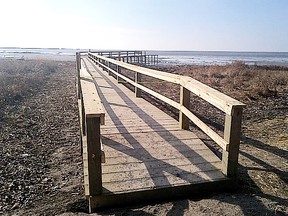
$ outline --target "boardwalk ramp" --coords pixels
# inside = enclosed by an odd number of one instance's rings
[[[139,73],[134,76],[135,92],[130,90],[119,82],[119,78],[126,79],[119,71],[119,67],[130,67],[129,64],[99,56],[99,60],[91,56],[82,56],[82,60],[78,55],[77,66],[78,70],[90,75],[89,79],[79,74],[78,90],[85,87],[81,85],[81,80],[89,80],[95,87],[93,94],[98,102],[97,109],[99,121],[95,121],[96,126],[95,133],[98,133],[95,140],[89,143],[83,132],[83,127],[87,132],[90,130],[84,120],[85,100],[82,89],[79,95],[80,112],[82,128],[82,146],[84,166],[84,174],[85,194],[89,201],[89,212],[101,207],[131,203],[188,196],[192,194],[229,188],[234,185],[235,163],[231,165],[229,160],[235,160],[235,154],[229,155],[229,148],[234,144],[236,129],[229,124],[229,117],[238,111],[236,109],[227,117],[226,123],[230,130],[221,141],[212,133],[208,132],[223,145],[224,151],[222,159],[218,158],[194,133],[187,129],[187,118],[189,126],[189,114],[186,110],[180,108],[187,106],[187,91],[186,87],[181,94],[181,100],[179,104],[180,115],[180,123],[158,108],[143,99],[140,91],[147,90],[136,83],[140,83]],[[233,123],[239,131],[239,115]],[[241,109],[244,105],[238,102],[237,109]],[[93,152],[89,154],[89,145],[94,146],[90,148]],[[238,157],[237,146],[236,139],[236,153]],[[113,72],[118,77],[111,76]],[[151,71],[144,71],[146,74]],[[103,119],[105,115],[105,125]],[[194,116],[190,116],[194,120]]]

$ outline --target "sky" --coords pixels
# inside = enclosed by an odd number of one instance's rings
[[[165,50],[198,51],[253,51],[288,52],[288,0],[0,0],[0,47],[67,48],[131,50]]]

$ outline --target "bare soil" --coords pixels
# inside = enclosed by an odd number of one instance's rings
[[[76,82],[75,63],[67,61],[35,60],[0,60],[0,214],[9,215],[87,215],[88,206],[84,196],[82,163],[80,154],[78,109],[75,84]],[[196,197],[192,195],[189,199],[175,200],[164,202],[148,203],[127,207],[106,209],[94,214],[105,215],[288,215],[288,113],[288,69],[279,67],[266,67],[246,66],[242,62],[225,66],[178,66],[157,68],[164,71],[191,76],[247,104],[243,118],[243,132],[240,149],[239,168],[239,187],[232,192],[208,194]],[[223,130],[223,114],[192,95],[191,109],[208,124],[221,134]],[[166,83],[150,82],[149,78],[143,78],[149,87],[164,92],[171,98],[178,100],[179,88]],[[156,101],[152,98],[144,95],[146,99],[162,107],[166,111],[177,118],[177,112],[171,108]],[[217,147],[210,140],[191,124],[191,130],[195,131],[211,148]],[[216,148],[214,153],[221,154],[221,150]]]

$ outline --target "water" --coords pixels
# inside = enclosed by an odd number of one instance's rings
[[[75,55],[76,51],[81,51],[79,50],[74,49],[70,49],[46,48],[0,48],[0,59],[23,59],[21,60],[30,59],[40,59],[61,60],[67,60],[74,61],[75,59]]]
[[[213,51],[147,51],[147,54],[154,54],[159,55],[159,63],[162,65],[183,65],[187,64],[206,65],[223,65],[232,63],[236,61],[242,61],[250,65],[271,65],[288,66],[288,52],[235,52]]]
[[[159,55],[159,65],[183,65],[187,64],[204,65],[223,65],[231,63],[237,61],[242,61],[247,64],[254,65],[269,65],[288,66],[288,52],[235,52],[213,51],[146,51],[147,54],[155,55]],[[75,61],[75,53],[78,51],[88,51],[86,50],[73,49],[43,48],[0,48],[0,59],[3,58],[10,59],[8,58],[19,59],[41,59],[62,60],[66,60]]]

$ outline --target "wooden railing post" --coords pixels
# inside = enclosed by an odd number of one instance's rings
[[[76,52],[76,65],[77,71],[80,71],[81,67],[80,57],[80,53],[78,52]]]
[[[116,67],[117,73],[121,74],[121,67],[118,65],[116,65]],[[117,75],[117,81],[118,83],[122,83],[125,81],[122,79]]]
[[[185,129],[189,129],[189,119],[181,110],[181,106],[183,106],[189,109],[190,103],[190,91],[185,88],[182,86],[180,86],[180,105],[179,118],[179,122],[180,128]]]
[[[120,66],[118,65],[116,65],[116,72],[119,73],[120,73]],[[119,83],[119,77],[120,76],[116,75],[117,83]]]
[[[108,68],[107,70],[110,77],[112,74],[112,73]],[[109,69],[110,67],[110,62],[108,60],[107,65]]]
[[[81,92],[80,79],[80,70],[81,64],[80,53],[78,52],[76,52],[76,63],[77,79],[77,92],[78,98],[79,100],[81,98],[81,94],[80,96]]]
[[[86,116],[85,110],[83,98],[82,91],[81,93],[81,105],[82,119],[81,117],[82,122],[80,123],[82,123],[82,127],[83,135],[86,135],[86,123],[85,114]]]
[[[89,185],[89,194],[90,196],[102,194],[102,178],[101,157],[101,153],[100,132],[100,117],[92,117],[86,116],[87,136],[87,143],[88,163],[88,167],[89,179],[88,177]]]
[[[141,81],[141,73],[135,72],[135,81],[136,83],[140,83]],[[141,97],[141,89],[140,89],[135,86],[135,96],[137,97]]]
[[[222,173],[229,177],[233,177],[237,175],[238,159],[239,154],[239,150],[241,131],[241,122],[243,109],[241,108],[235,108],[232,113],[232,115],[230,115],[226,114],[225,121],[224,136],[225,142],[226,140],[229,144],[229,150],[227,151],[223,150],[222,159]]]

